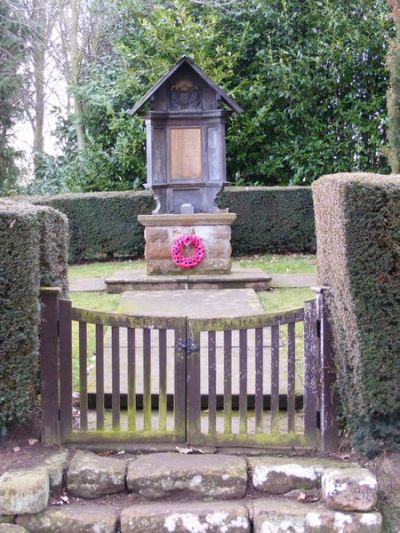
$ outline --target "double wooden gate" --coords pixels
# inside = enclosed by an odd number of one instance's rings
[[[277,314],[229,319],[201,319],[137,316],[92,311],[72,307],[71,301],[59,298],[58,289],[42,289],[42,319],[40,348],[41,364],[42,430],[44,443],[138,443],[173,442],[191,445],[281,447],[319,447],[325,451],[335,449],[337,444],[336,408],[332,348],[324,301],[324,290],[319,290],[315,301],[306,302],[303,308]]]

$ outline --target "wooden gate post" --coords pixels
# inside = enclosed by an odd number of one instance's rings
[[[56,287],[45,287],[40,289],[41,309],[40,340],[40,371],[41,393],[41,431],[42,443],[48,445],[61,443],[60,437],[59,418],[59,395],[58,340],[58,298],[60,293],[60,289]]]
[[[333,343],[332,331],[328,318],[328,309],[325,294],[329,289],[325,287],[316,288],[317,312],[317,317],[319,321],[319,339],[320,369],[321,373],[320,380],[320,402],[321,450],[325,453],[336,451],[339,444],[337,418],[337,393],[335,385],[336,378]]]

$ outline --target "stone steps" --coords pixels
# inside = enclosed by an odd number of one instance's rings
[[[201,454],[157,453],[135,457],[124,455],[103,456],[84,451],[76,451],[68,462],[65,452],[58,452],[58,459],[39,465],[32,471],[9,472],[0,477],[0,522],[7,520],[32,533],[112,533],[145,532],[240,533],[244,532],[269,533],[378,533],[382,531],[382,518],[376,510],[377,496],[377,481],[371,473],[357,464],[335,461],[323,458],[245,457],[222,454]],[[50,492],[60,494],[60,479],[64,469],[63,496],[49,501],[60,505],[48,505]],[[0,524],[0,531],[25,531]]]

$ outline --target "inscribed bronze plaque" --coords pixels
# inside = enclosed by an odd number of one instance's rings
[[[202,178],[201,149],[201,128],[171,128],[170,132],[171,162],[171,179]]]

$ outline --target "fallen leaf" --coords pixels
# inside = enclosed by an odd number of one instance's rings
[[[17,446],[13,448],[14,453],[15,452],[19,452],[20,451],[20,447]]]
[[[38,441],[38,439],[37,439],[32,438],[28,439],[29,446],[30,444],[31,446],[37,443]]]

